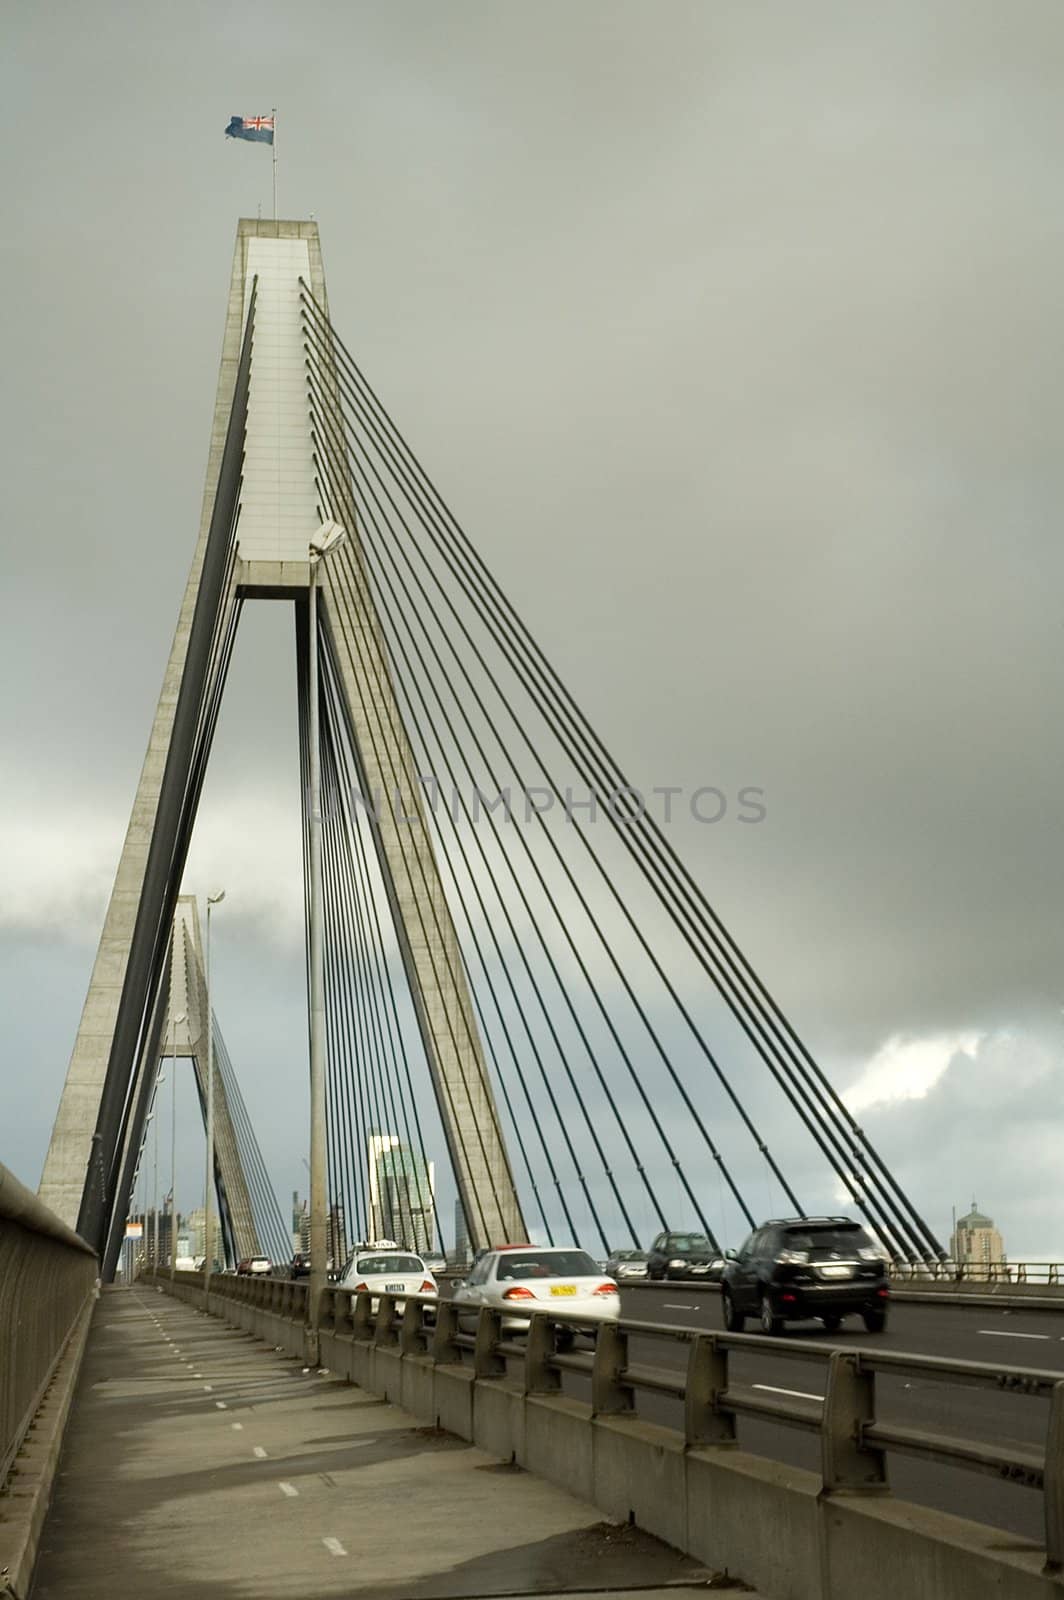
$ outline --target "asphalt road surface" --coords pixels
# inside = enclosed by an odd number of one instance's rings
[[[729,1382],[794,1401],[822,1399],[827,1367],[787,1355],[785,1340],[823,1349],[844,1346],[1056,1371],[1064,1378],[1064,1313],[893,1302],[884,1334],[867,1333],[859,1316],[846,1319],[838,1333],[829,1337],[816,1322],[789,1324],[783,1340],[762,1339],[766,1350],[730,1356]],[[976,1389],[925,1377],[877,1376],[877,1419],[1007,1449],[1040,1450],[1045,1444],[1049,1402],[1038,1397]],[[891,1454],[887,1460],[891,1490],[898,1496],[1039,1542],[1044,1540],[1042,1493],[989,1475],[953,1465]],[[723,1331],[719,1294],[674,1283],[622,1291],[622,1317],[636,1321]],[[820,1473],[819,1436],[784,1425],[740,1416],[737,1433],[742,1449]],[[688,1359],[685,1346],[665,1339],[632,1336],[628,1351],[632,1363],[682,1373]],[[683,1426],[682,1402],[670,1396],[643,1392],[637,1396],[637,1409],[647,1420],[678,1428]],[[589,1381],[576,1373],[563,1375],[563,1391],[576,1398],[589,1399]],[[590,1341],[580,1340],[576,1349],[591,1350]]]

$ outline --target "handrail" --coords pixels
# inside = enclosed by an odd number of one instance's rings
[[[85,1241],[56,1216],[4,1166],[0,1164],[0,1490],[4,1485],[28,1430],[94,1294],[98,1280],[96,1256]]]
[[[558,1332],[587,1327],[579,1312],[554,1310],[531,1313],[526,1341],[504,1337],[500,1311],[469,1307],[468,1318],[476,1317],[476,1333],[461,1328],[461,1306],[435,1295],[373,1293],[331,1285],[323,1291],[321,1326],[333,1335],[431,1361],[435,1365],[471,1364],[477,1381],[512,1378],[507,1362],[520,1361],[522,1391],[529,1396],[557,1392],[565,1372],[590,1380],[592,1415],[636,1415],[640,1393],[668,1394],[684,1404],[682,1435],[687,1448],[735,1445],[737,1416],[749,1416],[820,1435],[823,1492],[854,1489],[887,1491],[886,1454],[896,1452],[988,1474],[1043,1493],[1046,1533],[1046,1571],[1059,1572],[1064,1556],[1064,1374],[1048,1370],[911,1353],[702,1330],[625,1318],[599,1325],[594,1354],[558,1349]],[[1048,1401],[1045,1450],[1012,1448],[890,1422],[877,1416],[876,1376],[905,1374]],[[729,1381],[729,1359],[734,1353],[774,1362],[795,1359],[817,1364],[824,1372],[824,1396],[801,1399],[759,1392]],[[686,1368],[678,1373],[628,1358],[629,1337],[667,1342],[686,1350]],[[282,1279],[213,1279],[214,1294],[270,1306]]]
[[[4,1165],[0,1163],[0,1219],[15,1223],[34,1233],[47,1236],[71,1248],[94,1257],[94,1253],[86,1241],[42,1203],[37,1195],[20,1182]]]

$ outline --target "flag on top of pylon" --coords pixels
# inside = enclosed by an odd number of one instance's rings
[[[274,119],[273,115],[245,117],[233,115],[225,131],[226,136],[256,142],[264,142],[272,145],[274,141]]]

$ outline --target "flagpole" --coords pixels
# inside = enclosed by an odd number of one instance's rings
[[[277,217],[277,115],[276,108],[273,108],[272,114],[273,120],[272,161],[273,189],[273,218],[276,223]]]

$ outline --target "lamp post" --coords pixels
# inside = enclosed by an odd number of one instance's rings
[[[176,1274],[176,1103],[177,1057],[176,1031],[178,1026],[185,1023],[187,1019],[186,1012],[172,1018],[171,1043],[171,1079],[172,1083],[171,1110],[170,1231],[170,1274],[172,1283]]]
[[[321,810],[317,590],[320,564],[346,540],[346,530],[336,522],[325,522],[309,547],[309,625],[308,638],[309,760],[309,805],[310,819],[308,849],[310,916],[309,920],[310,1168],[310,1267],[307,1302],[311,1350],[316,1361],[321,1300],[327,1281],[327,1216],[326,1052],[323,941],[324,937]]]
[[[158,1272],[159,1244],[158,1149],[158,1120],[156,1114],[156,1105],[159,1089],[165,1082],[165,1076],[160,1074],[156,1079],[148,1120],[154,1124],[153,1133],[153,1197],[151,1262],[153,1272]]]
[[[215,1158],[214,1141],[214,1072],[213,1049],[213,1017],[211,997],[211,909],[225,899],[225,890],[207,897],[206,957],[205,966],[207,1055],[207,1143],[204,1206],[205,1247],[204,1252],[204,1308],[209,1309],[210,1281],[213,1257],[212,1232],[211,1221]]]

